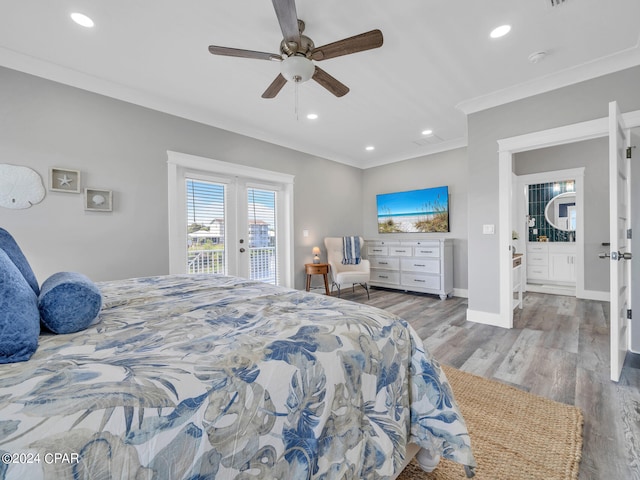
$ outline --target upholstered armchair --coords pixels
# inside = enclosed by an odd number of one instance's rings
[[[325,237],[324,243],[327,250],[327,254],[330,276],[332,285],[331,290],[336,286],[339,297],[342,286],[351,286],[355,292],[355,284],[360,284],[366,291],[369,299],[369,290],[368,283],[370,280],[370,261],[362,258],[359,264],[343,264],[343,237]],[[364,248],[364,242],[362,237],[357,237],[359,240],[360,251]]]

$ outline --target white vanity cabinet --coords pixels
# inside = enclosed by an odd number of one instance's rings
[[[453,291],[453,248],[451,239],[431,239],[412,241],[400,241],[366,240],[366,253],[371,265],[371,274],[370,281],[371,285],[440,295],[440,299],[446,299]]]
[[[566,285],[570,284],[575,285],[576,281],[576,244],[572,242],[532,242],[527,244],[527,283],[532,284],[562,284]]]
[[[549,275],[552,280],[563,282],[576,282],[576,251],[575,244],[567,243],[559,243],[555,242],[549,244]]]

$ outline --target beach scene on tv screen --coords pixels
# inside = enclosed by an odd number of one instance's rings
[[[377,204],[378,226],[379,233],[416,233],[449,232],[448,191],[448,186],[439,187],[377,195]]]

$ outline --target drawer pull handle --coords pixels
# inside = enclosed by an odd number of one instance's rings
[[[433,253],[433,251],[431,250],[421,250],[420,253]]]
[[[424,264],[414,264],[415,267],[426,267],[426,265]]]
[[[427,282],[424,280],[414,279],[414,282],[423,283]]]
[[[386,279],[389,277],[384,275],[379,275],[378,277],[381,278]]]
[[[405,250],[396,250],[396,252],[400,253],[404,253],[407,251]]]
[[[388,262],[384,262],[380,261],[379,264],[382,265],[388,265]]]

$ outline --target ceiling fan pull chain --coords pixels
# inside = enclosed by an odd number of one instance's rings
[[[294,103],[295,115],[296,121],[299,121],[299,113],[298,115],[299,109],[299,83],[296,79],[294,82],[294,97],[295,95]]]

